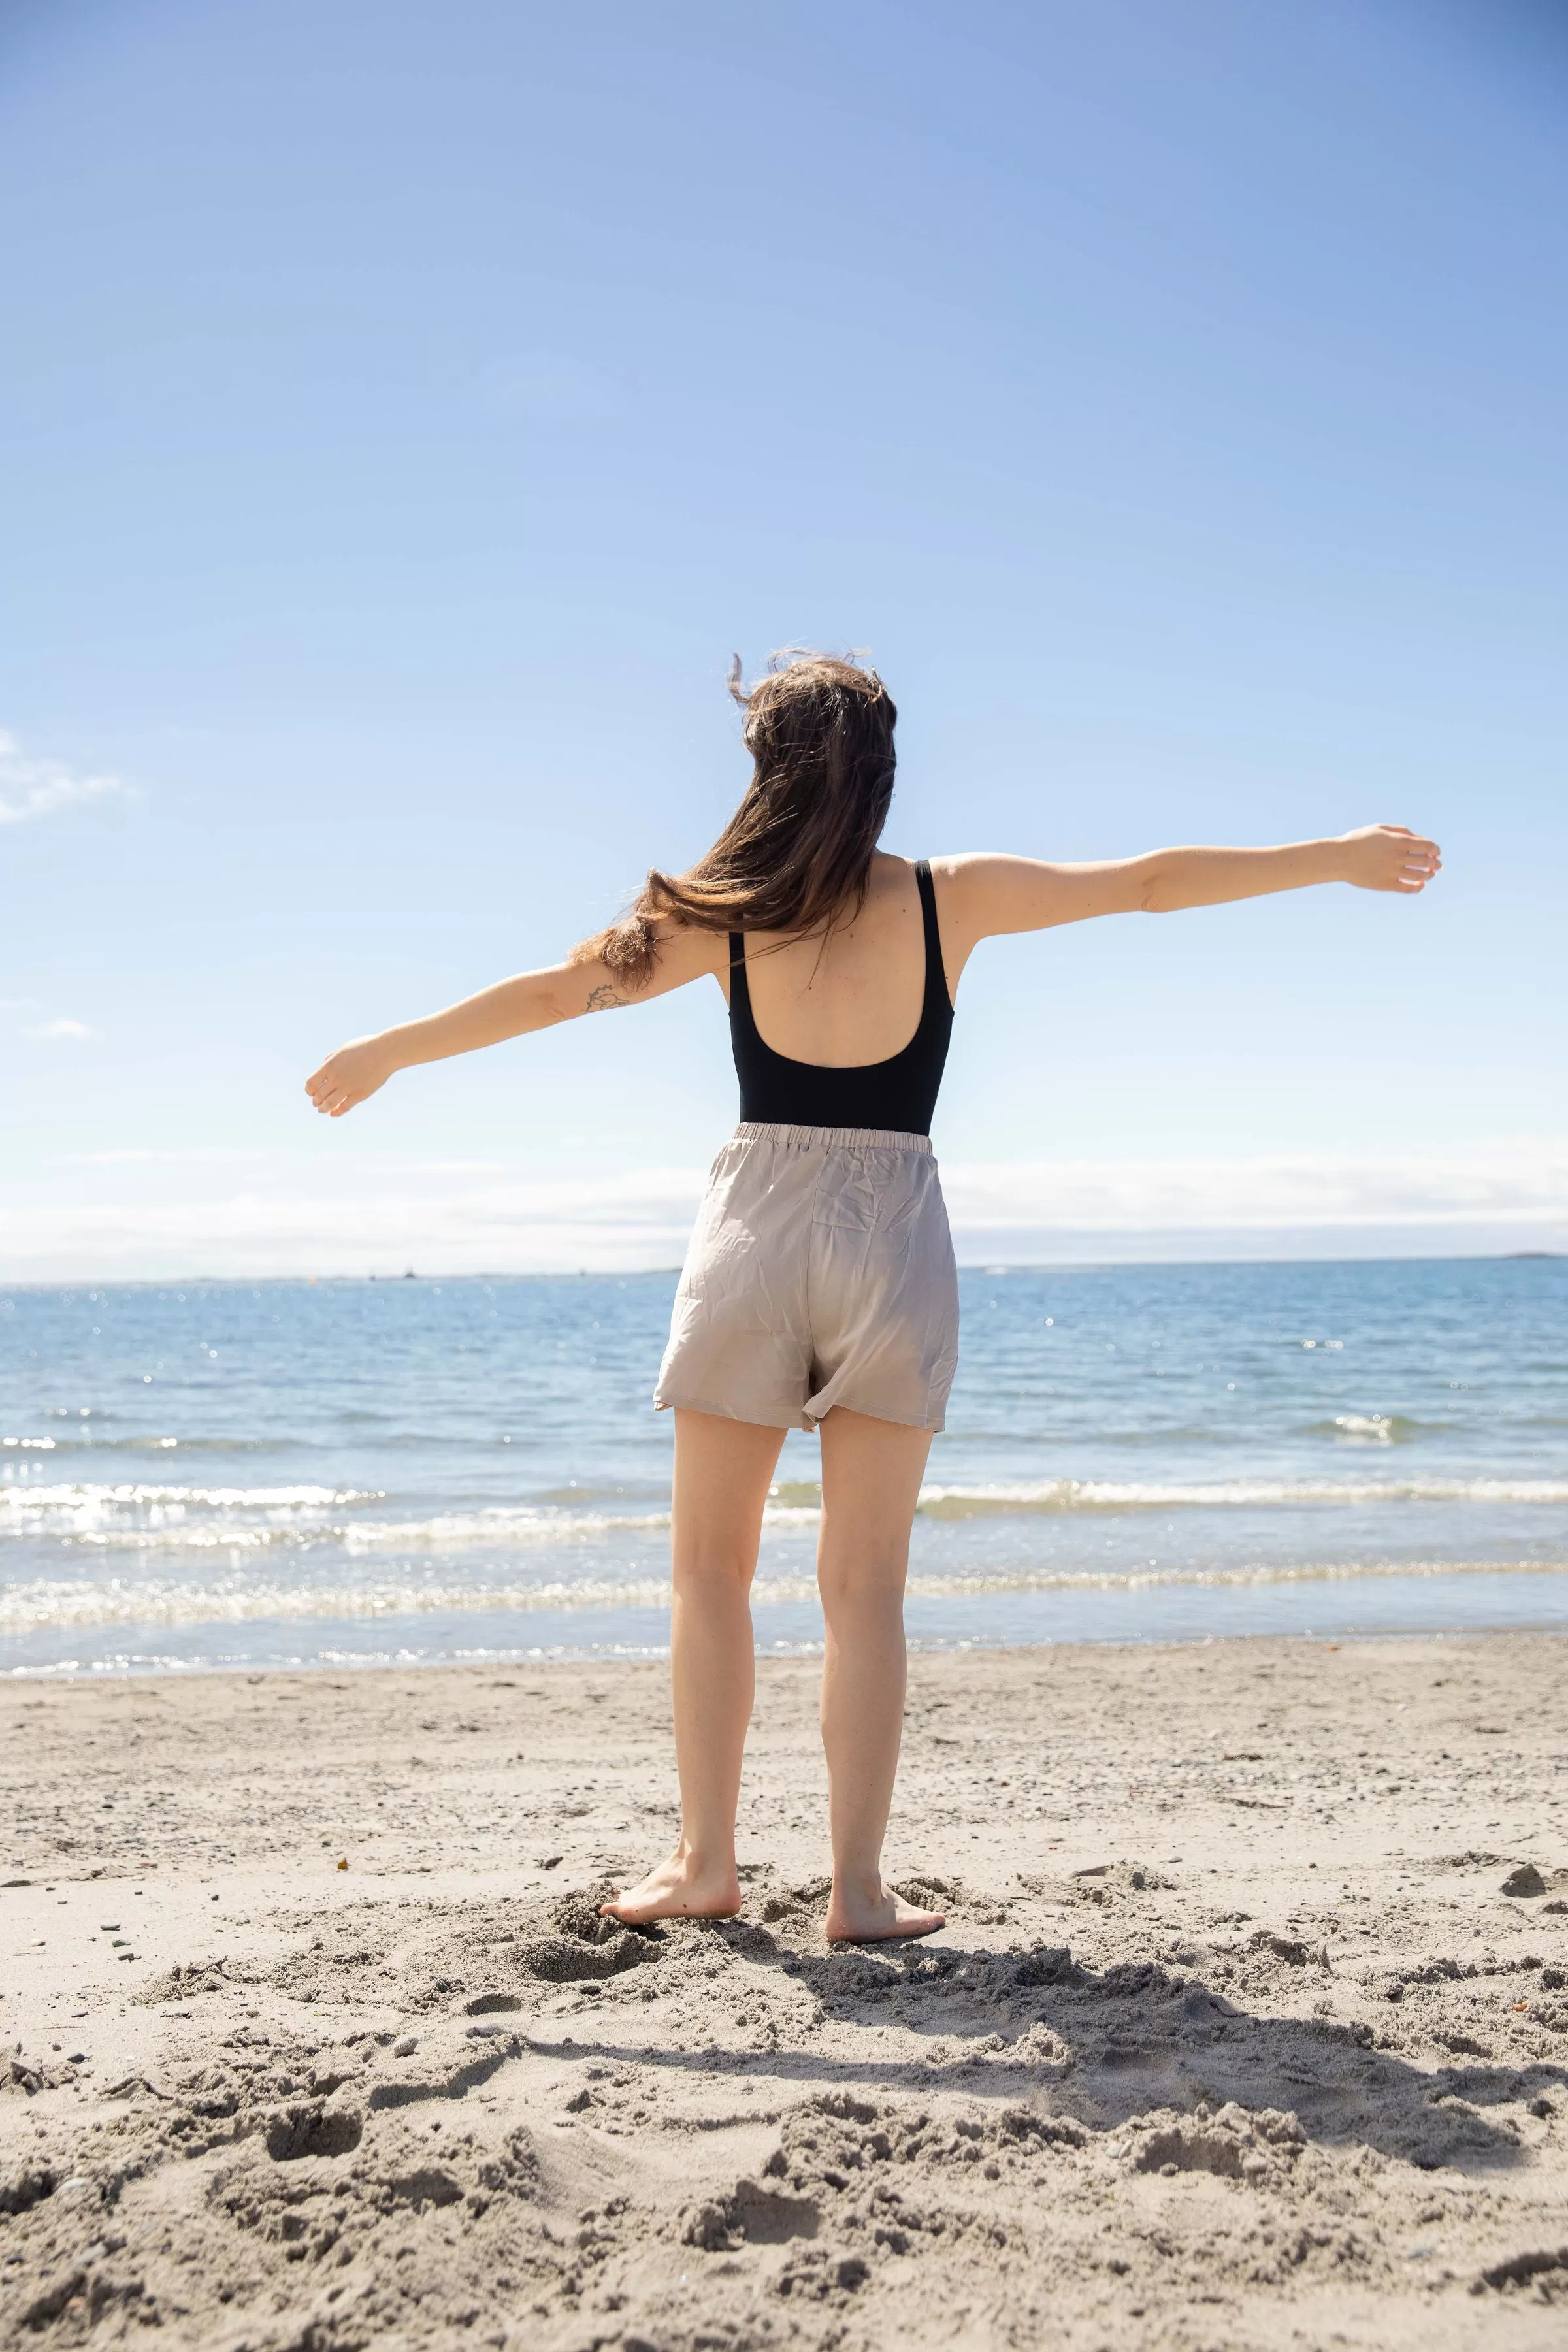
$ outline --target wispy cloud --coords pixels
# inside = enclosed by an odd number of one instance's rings
[[[23,1034],[31,1038],[42,1040],[86,1040],[95,1034],[88,1024],[70,1017],[61,1016],[25,1029]]]
[[[258,1160],[264,1155],[256,1150],[231,1147],[206,1147],[174,1149],[157,1149],[143,1147],[116,1147],[84,1152],[64,1154],[47,1164],[60,1168],[85,1168],[151,1165],[158,1166],[229,1164]]]
[[[112,795],[127,795],[129,789],[121,779],[113,774],[77,774],[57,761],[26,756],[15,737],[0,730],[0,824],[24,822],[50,815],[65,808]]]
[[[31,1039],[45,1041],[80,1041],[97,1034],[89,1024],[70,1016],[51,1014],[47,1004],[37,998],[0,998],[0,1014],[32,1016],[15,1023],[15,1034]]]

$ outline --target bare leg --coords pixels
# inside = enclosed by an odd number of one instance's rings
[[[681,1797],[681,1837],[669,1859],[602,1910],[634,1926],[662,1916],[726,1916],[741,1908],[733,1836],[743,1748],[754,1692],[754,1657],[749,1592],[756,1564],[763,1511],[785,1432],[677,1408],[672,1528],[671,1677],[676,1749]]]
[[[897,1769],[907,1675],[902,1611],[910,1533],[931,1433],[835,1408],[821,1425],[823,1514],[817,1571],[826,1626],[821,1721],[829,1779],[834,1878],[826,1925],[828,1940],[876,1939],[926,1935],[946,1924],[942,1914],[918,1909],[896,1895],[881,1877],[881,1853]]]

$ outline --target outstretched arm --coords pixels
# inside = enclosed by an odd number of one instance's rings
[[[1058,865],[1006,855],[976,854],[936,861],[943,877],[942,938],[963,955],[985,936],[1047,928],[1114,912],[1163,912],[1232,901],[1333,881],[1403,895],[1416,895],[1441,867],[1437,845],[1402,827],[1375,824],[1333,838],[1263,848],[1181,847],[1155,851],[1135,858],[1098,864]]]
[[[337,1118],[369,1097],[401,1068],[456,1055],[595,1013],[651,1000],[718,969],[728,949],[723,936],[670,924],[659,942],[654,972],[647,985],[635,992],[615,979],[597,958],[567,962],[505,980],[431,1016],[348,1043],[332,1053],[305,1083],[317,1111]]]

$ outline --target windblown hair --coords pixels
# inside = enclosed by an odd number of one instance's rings
[[[621,983],[634,990],[646,986],[653,972],[660,918],[717,932],[761,930],[804,938],[858,913],[867,894],[871,858],[886,820],[894,785],[896,707],[875,672],[850,660],[794,648],[773,657],[763,678],[744,688],[737,656],[729,688],[744,710],[743,740],[755,763],[752,782],[735,814],[708,854],[681,875],[652,869],[633,905],[616,922],[574,950],[574,962],[598,959]]]

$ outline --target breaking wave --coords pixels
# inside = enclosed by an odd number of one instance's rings
[[[647,1576],[489,1586],[401,1578],[350,1584],[252,1580],[190,1586],[164,1579],[114,1579],[100,1585],[37,1579],[0,1591],[0,1636],[119,1626],[321,1620],[369,1620],[442,1614],[584,1612],[668,1607],[668,1579]],[[907,1587],[910,1600],[974,1600],[987,1595],[1136,1591],[1161,1588],[1231,1589],[1410,1579],[1434,1580],[1463,1576],[1513,1577],[1568,1573],[1568,1562],[1462,1561],[1325,1563],[1189,1569],[1067,1571],[1016,1569],[972,1574],[912,1575]],[[800,1576],[762,1575],[752,1589],[754,1608],[815,1601],[816,1581]]]
[[[659,1501],[641,1509],[595,1507],[585,1497],[399,1516],[384,1491],[319,1486],[243,1487],[127,1484],[0,1485],[0,1538],[33,1538],[87,1552],[277,1553],[331,1547],[351,1557],[393,1551],[436,1554],[587,1545],[625,1535],[647,1536],[668,1528],[669,1510]],[[1339,1506],[1568,1504],[1568,1479],[1370,1478],[1231,1481],[1193,1484],[1058,1479],[1014,1484],[931,1486],[922,1488],[918,1513],[931,1521],[1134,1514],[1152,1510],[1286,1510]],[[773,1533],[815,1528],[820,1517],[819,1488],[798,1482],[778,1489],[764,1511],[764,1527]]]

